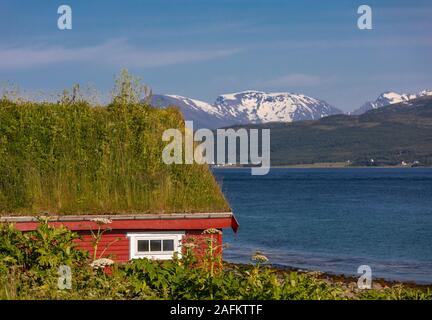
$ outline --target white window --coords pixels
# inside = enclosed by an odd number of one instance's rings
[[[130,259],[144,258],[165,260],[173,258],[173,254],[177,252],[179,257],[181,256],[181,252],[180,248],[182,239],[184,235],[184,231],[178,231],[172,232],[168,231],[166,232],[148,232],[128,233],[127,236],[129,238],[130,248]]]

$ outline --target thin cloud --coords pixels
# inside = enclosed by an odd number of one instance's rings
[[[230,49],[202,50],[188,49],[184,50],[168,49],[163,51],[150,50],[145,48],[133,46],[122,40],[113,40],[98,45],[72,48],[49,46],[51,47],[20,47],[0,48],[0,69],[23,69],[62,63],[78,62],[102,64],[117,67],[127,66],[132,67],[151,68],[176,64],[210,60],[231,56],[239,52],[239,49]]]

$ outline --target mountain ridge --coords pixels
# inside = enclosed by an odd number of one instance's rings
[[[416,94],[410,93],[402,93],[402,94],[392,91],[388,91],[384,92],[377,97],[375,101],[371,101],[367,102],[357,109],[348,114],[353,115],[360,115],[370,110],[377,109],[382,107],[399,103],[407,102],[414,99],[424,96],[432,96],[432,90],[426,90],[426,89]]]
[[[152,96],[152,105],[159,107],[178,106],[182,112],[185,120],[194,121],[194,128],[206,128],[213,129],[221,127],[259,123],[278,122],[289,123],[299,121],[316,120],[329,116],[344,113],[325,101],[302,94],[285,92],[268,92],[253,90],[246,90],[238,92],[222,94],[217,97],[214,103],[210,103],[200,100],[174,94],[156,94]],[[419,97],[432,96],[432,90],[424,90],[416,94],[408,93],[402,94],[392,91],[387,91],[381,94],[373,101],[366,102],[359,108],[345,114],[353,116],[360,115],[371,110],[375,110],[385,106],[408,102]]]
[[[172,105],[178,106],[183,113],[186,120],[193,120],[196,128],[204,127],[213,129],[219,127],[228,126],[238,124],[259,123],[263,123],[275,121],[288,122],[318,119],[330,115],[342,113],[342,111],[334,107],[326,102],[303,94],[299,94],[284,92],[267,92],[252,90],[246,90],[246,91],[224,94],[217,97],[216,101],[212,104],[199,100],[177,95],[168,94],[164,95],[157,94],[152,97],[152,105],[160,107],[166,107]]]

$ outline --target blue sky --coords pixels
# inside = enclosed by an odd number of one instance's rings
[[[173,93],[213,102],[219,94],[250,89],[268,91],[287,91],[307,94],[324,100],[347,112],[358,107],[366,101],[375,99],[382,91],[415,92],[432,87],[432,1],[334,1],[219,0],[95,1],[82,0],[38,1],[2,0],[0,7],[0,82],[9,81],[29,91],[59,91],[75,83],[92,84],[105,93],[112,87],[114,75],[122,68],[127,68],[134,74],[139,76],[158,93]],[[373,30],[358,30],[357,25],[357,7],[365,3],[373,8]],[[57,28],[57,7],[65,3],[72,7],[73,30],[61,31]]]

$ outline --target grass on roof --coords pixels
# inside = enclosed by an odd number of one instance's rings
[[[0,102],[0,215],[56,214],[95,214],[201,212],[223,212],[231,210],[207,165],[165,165],[162,160],[162,151],[167,142],[163,142],[161,137],[164,130],[170,128],[185,128],[182,116],[177,108],[158,109],[142,103],[116,100],[106,107],[95,107],[84,101],[73,102],[69,100],[53,103],[14,102],[4,98]]]

